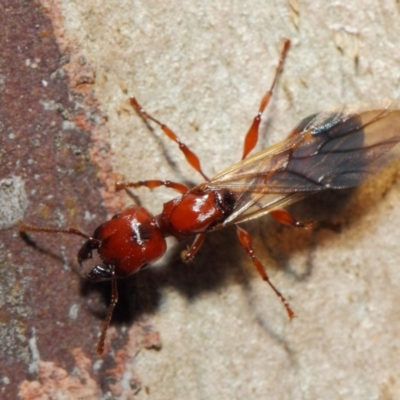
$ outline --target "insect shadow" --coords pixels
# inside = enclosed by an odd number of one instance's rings
[[[156,313],[162,301],[162,291],[166,288],[173,288],[183,295],[190,303],[203,293],[211,292],[230,285],[232,282],[243,284],[246,293],[249,282],[249,275],[243,265],[248,262],[245,252],[238,244],[234,228],[210,233],[206,239],[207,243],[202,248],[191,263],[184,263],[181,259],[180,254],[190,242],[186,241],[177,244],[161,265],[151,266],[130,277],[118,280],[119,300],[115,309],[112,325],[129,325],[138,320],[141,316]],[[305,236],[310,236],[309,230],[283,226],[266,216],[260,221],[264,246],[257,246],[256,251],[261,258],[268,251],[275,261],[274,268],[286,271],[293,276],[296,281],[301,281],[312,274],[312,263],[307,265],[308,269],[300,273],[290,266],[291,256],[299,251],[309,252],[323,240],[330,240],[325,237],[302,240]],[[307,201],[291,206],[293,213],[318,221],[314,230],[328,229],[340,234],[342,224],[337,222],[335,216],[340,215],[354,193],[355,189],[347,189],[339,192],[335,191],[322,192],[313,196]],[[101,297],[101,308],[92,311],[99,319],[103,319],[110,299],[110,285],[107,281],[99,283],[81,279],[81,294],[85,297],[97,292]],[[279,242],[273,238],[278,232]],[[253,223],[246,224],[250,229]],[[272,266],[265,264],[267,270]]]
[[[246,257],[240,246],[231,245],[237,240],[234,230],[229,229],[224,232],[215,232],[209,235],[206,240],[210,242],[208,246],[204,246],[191,263],[184,263],[181,259],[180,254],[191,241],[185,241],[174,246],[171,252],[160,265],[150,266],[139,273],[117,281],[118,287],[119,299],[114,311],[112,325],[129,325],[138,320],[141,316],[156,313],[162,301],[162,291],[166,288],[173,288],[183,295],[189,301],[194,301],[201,293],[210,292],[227,285],[233,280],[239,279],[241,273],[240,262],[241,256]],[[98,293],[101,297],[101,308],[91,311],[100,319],[104,319],[111,292],[110,282],[93,282],[86,279],[81,279],[81,295],[85,297]]]

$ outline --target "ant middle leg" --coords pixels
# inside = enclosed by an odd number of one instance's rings
[[[167,137],[178,144],[179,148],[186,158],[187,162],[197,171],[201,174],[206,181],[209,180],[203,171],[201,167],[200,161],[197,155],[185,145],[171,129],[167,126],[156,119],[150,115],[145,111],[134,97],[130,97],[130,102],[135,110],[143,119],[152,121],[158,125]]]
[[[258,140],[259,127],[261,119],[263,113],[267,107],[272,96],[275,85],[279,76],[282,71],[284,62],[288,51],[290,47],[290,40],[286,39],[282,50],[278,66],[277,65],[275,76],[270,88],[265,94],[261,101],[257,115],[255,116],[252,124],[245,137],[242,159],[245,159],[249,153],[253,150]]]
[[[201,234],[197,234],[189,249],[182,255],[182,260],[184,263],[188,263],[192,261],[195,256],[204,242],[206,234],[207,233],[199,233]]]

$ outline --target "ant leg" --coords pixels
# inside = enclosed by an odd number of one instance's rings
[[[188,163],[197,171],[201,174],[206,181],[209,180],[202,170],[198,156],[187,147],[177,136],[170,128],[153,117],[146,112],[137,101],[133,96],[130,100],[131,104],[137,113],[145,120],[150,120],[157,124],[162,130],[166,136],[178,144],[180,149],[185,156]]]
[[[266,108],[272,96],[275,85],[279,76],[282,71],[284,62],[285,59],[290,46],[290,40],[286,39],[282,50],[278,66],[277,65],[275,76],[270,88],[265,94],[261,101],[258,113],[255,117],[251,126],[245,137],[242,159],[245,159],[247,156],[253,149],[257,143],[258,139],[259,126],[260,124],[262,115]]]
[[[286,210],[284,209],[278,209],[280,210],[275,210],[270,212],[270,215],[277,221],[283,224],[301,228],[310,229],[314,227],[316,222],[312,221],[300,221],[296,219],[293,215]]]
[[[168,188],[172,188],[182,194],[184,194],[190,189],[185,185],[180,183],[174,182],[168,180],[164,181],[160,180],[145,180],[147,181],[129,182],[116,182],[116,190],[119,191],[128,188],[136,188],[144,186],[151,190],[157,187],[164,186]]]
[[[289,319],[296,317],[290,306],[288,302],[282,294],[278,290],[269,279],[268,275],[263,267],[261,263],[255,255],[254,250],[252,246],[252,241],[250,236],[248,232],[236,225],[237,234],[241,245],[245,250],[251,258],[253,263],[257,270],[263,280],[267,282],[272,289],[279,298],[283,304],[285,308],[288,315]]]
[[[191,262],[199,250],[205,239],[206,234],[204,233],[199,233],[201,234],[197,234],[193,242],[188,251],[184,254],[182,258],[183,262],[187,263]]]
[[[98,342],[97,349],[97,353],[100,357],[103,354],[105,341],[106,333],[110,324],[114,309],[118,301],[118,292],[116,280],[114,267],[113,266],[111,272],[112,276],[111,281],[112,288],[111,294],[111,298],[106,317],[104,321]]]

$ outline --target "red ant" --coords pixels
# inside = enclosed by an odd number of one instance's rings
[[[290,134],[286,140],[261,151],[251,157],[247,157],[256,145],[262,115],[270,100],[290,45],[290,40],[285,40],[273,82],[261,101],[258,112],[245,138],[242,160],[210,179],[203,172],[199,159],[177,136],[171,129],[144,111],[135,98],[130,99],[131,105],[142,118],[158,125],[166,136],[178,144],[188,163],[203,176],[205,182],[191,189],[181,183],[158,180],[149,180],[130,183],[117,183],[117,190],[144,186],[150,189],[163,186],[179,191],[180,196],[164,204],[161,214],[153,216],[144,207],[136,206],[127,209],[101,225],[89,236],[75,229],[44,228],[21,224],[20,230],[28,232],[63,233],[82,236],[86,241],[78,253],[78,264],[92,258],[92,252],[96,250],[103,264],[94,266],[86,276],[93,281],[111,280],[112,288],[111,300],[98,343],[97,354],[103,354],[105,337],[118,297],[116,279],[136,273],[145,266],[159,259],[166,251],[166,237],[173,236],[179,240],[195,235],[193,243],[184,257],[184,261],[191,261],[200,248],[207,232],[235,225],[239,242],[250,257],[262,279],[266,281],[282,302],[290,319],[295,316],[288,302],[272,283],[254,252],[250,235],[237,224],[268,214],[281,223],[297,227],[312,228],[313,221],[300,222],[282,207],[325,189],[342,189],[357,186],[391,161],[395,155],[393,150],[400,140],[400,132],[396,133],[400,124],[400,112],[389,108],[367,111],[359,111],[349,108],[334,112],[320,113],[304,119]]]

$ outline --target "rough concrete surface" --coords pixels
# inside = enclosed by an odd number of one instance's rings
[[[178,261],[182,247],[175,247],[162,263],[123,285],[120,313],[128,312],[132,318],[119,317],[109,332],[111,343],[102,368],[86,342],[86,337],[95,343],[100,321],[94,315],[70,319],[67,329],[85,329],[84,345],[78,335],[68,335],[68,345],[59,334],[44,358],[39,337],[23,354],[21,363],[29,357],[42,361],[16,386],[22,398],[36,398],[33,392],[59,398],[70,385],[52,385],[51,364],[68,383],[78,368],[81,374],[75,397],[95,398],[112,394],[115,398],[164,399],[388,399],[400,399],[400,258],[399,161],[354,191],[318,195],[291,208],[300,219],[313,219],[322,222],[311,232],[278,225],[268,217],[246,224],[258,255],[277,287],[286,295],[297,317],[289,322],[280,301],[261,280],[238,243],[233,229],[210,234],[194,262],[187,266]],[[55,40],[62,55],[66,40],[85,59],[99,114],[106,119],[91,141],[111,148],[106,157],[114,172],[106,174],[96,151],[90,151],[90,162],[98,165],[96,185],[111,188],[115,172],[130,181],[157,178],[197,184],[202,178],[186,164],[180,151],[157,129],[151,132],[129,106],[129,96],[136,96],[145,109],[173,129],[198,154],[208,175],[212,176],[241,157],[243,139],[262,97],[273,77],[284,38],[293,40],[276,92],[262,124],[258,149],[279,141],[305,116],[346,103],[379,103],[383,99],[400,98],[400,7],[391,0],[362,2],[338,0],[334,2],[293,0],[288,2],[226,1],[57,1],[44,0],[38,4],[53,24]],[[175,195],[166,189],[149,190],[136,190],[137,200],[157,214],[163,203]],[[59,240],[52,247],[51,268],[62,268],[75,254],[62,255]],[[78,295],[75,273],[63,270],[63,279],[68,279],[70,295],[83,307],[87,298]],[[105,204],[109,213],[117,207],[109,190],[99,190],[94,203]],[[32,201],[27,191],[29,207],[24,217],[34,223]],[[13,378],[8,370],[1,376],[5,388]],[[89,224],[91,229],[104,220],[105,211]],[[42,209],[52,203],[43,198],[38,206]],[[161,338],[161,351],[142,349],[160,346],[157,331]],[[74,200],[74,213],[79,214],[81,205]],[[86,201],[80,215],[90,210]],[[68,363],[57,353],[68,353]],[[19,176],[11,171],[3,179]],[[68,251],[74,248],[66,237]],[[131,303],[133,291],[140,292]],[[60,214],[62,203],[55,204]]]

